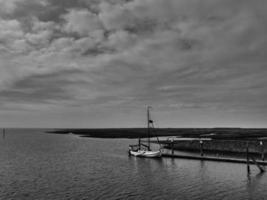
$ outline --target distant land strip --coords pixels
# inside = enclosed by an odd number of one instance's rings
[[[151,131],[150,137],[165,137],[172,136],[192,138],[209,138],[213,139],[234,140],[267,140],[267,128],[156,128]],[[143,138],[148,137],[147,130],[146,128],[101,128],[97,129],[58,129],[47,131],[47,133],[62,134],[70,134],[68,133],[76,134],[82,137],[107,138]]]

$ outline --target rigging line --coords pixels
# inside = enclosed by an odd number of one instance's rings
[[[157,134],[153,134],[157,139],[158,144],[160,145],[160,149],[162,149],[161,142],[160,144],[159,138]],[[151,133],[157,132],[155,130],[154,123],[152,123],[153,132]]]

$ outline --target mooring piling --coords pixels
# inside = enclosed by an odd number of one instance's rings
[[[263,141],[260,141],[261,153],[261,159],[263,162],[265,158],[263,157],[265,157],[264,152],[264,148]]]
[[[246,147],[246,153],[247,167],[247,172],[250,173],[250,169],[249,160],[249,142],[247,142]]]
[[[4,140],[5,138],[5,132],[6,134],[5,128],[3,128],[2,132],[2,136]]]
[[[173,156],[174,154],[174,140],[172,138],[171,145],[171,152]]]
[[[203,151],[203,142],[204,141],[200,140],[200,154],[202,158],[204,154]]]

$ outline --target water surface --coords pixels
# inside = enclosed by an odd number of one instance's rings
[[[164,158],[160,159],[149,159],[129,157],[127,153],[128,145],[135,142],[134,140],[122,139],[105,139],[83,138],[70,134],[66,135],[46,134],[43,130],[25,129],[9,129],[6,134],[5,138],[0,137],[0,200],[16,199],[20,200],[27,199],[71,199],[75,200],[88,199],[176,199],[184,200],[201,199],[205,200],[222,199],[267,199],[267,173],[258,174],[258,169],[253,165],[250,177],[246,171],[246,164],[237,164],[189,160]]]

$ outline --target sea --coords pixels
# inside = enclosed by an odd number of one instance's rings
[[[246,165],[220,162],[165,158],[155,159],[130,157],[127,152],[129,144],[137,143],[135,139],[108,139],[86,138],[71,134],[49,134],[43,129],[7,129],[5,135],[0,134],[0,200],[102,200],[131,199],[145,200],[155,199],[162,200],[166,199],[171,200],[232,200],[262,200],[267,199],[267,173],[260,173],[257,167],[251,165],[251,174],[247,173]]]

